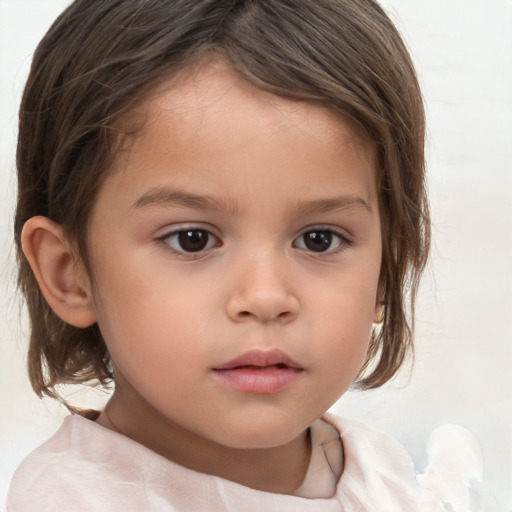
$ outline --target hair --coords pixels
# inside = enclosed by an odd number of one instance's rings
[[[378,387],[393,377],[412,351],[415,301],[420,277],[429,254],[430,222],[426,193],[424,150],[425,126],[423,102],[413,64],[398,31],[380,6],[371,0],[76,0],[58,17],[36,49],[20,109],[17,155],[18,187],[15,233],[19,269],[18,284],[28,304],[31,327],[28,366],[32,387],[39,396],[48,395],[63,401],[56,388],[67,383],[107,384],[113,380],[111,359],[97,324],[80,329],[63,322],[47,305],[20,245],[20,233],[26,220],[40,214],[62,225],[89,273],[87,235],[89,213],[123,136],[115,126],[115,121],[132,109],[154,85],[173,76],[188,67],[214,57],[224,59],[236,73],[259,88],[291,100],[315,102],[337,112],[360,129],[375,146],[378,160],[377,178],[382,227],[381,299],[385,309],[383,323],[372,331],[367,357],[354,385],[362,390]]]

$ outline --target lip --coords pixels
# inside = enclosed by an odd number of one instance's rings
[[[249,393],[268,394],[276,393],[289,387],[302,373],[304,368],[280,349],[266,350],[253,349],[234,359],[212,369],[213,376],[222,384],[240,391]]]
[[[214,368],[216,370],[227,370],[243,366],[248,366],[265,367],[277,365],[285,365],[291,368],[302,369],[301,365],[286,354],[286,353],[279,349],[265,350],[257,349],[253,349],[230,361]]]

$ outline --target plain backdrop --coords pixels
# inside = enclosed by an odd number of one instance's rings
[[[430,432],[441,423],[454,422],[472,429],[483,446],[486,462],[485,480],[488,488],[482,499],[484,512],[512,512],[512,505],[512,245],[512,0],[388,0],[382,2],[398,25],[410,47],[423,86],[428,118],[428,164],[433,222],[433,255],[418,299],[416,365],[380,390],[362,393],[349,391],[333,408],[335,413],[360,419],[397,437],[407,447],[420,471],[426,463],[425,446]],[[8,480],[23,457],[56,430],[67,411],[50,401],[41,401],[32,393],[25,370],[27,339],[26,321],[15,292],[15,271],[12,242],[12,223],[15,193],[15,152],[17,108],[33,50],[53,19],[69,2],[65,0],[0,0],[0,320],[0,510],[4,508]],[[107,399],[104,392],[69,390],[75,402],[98,407]]]

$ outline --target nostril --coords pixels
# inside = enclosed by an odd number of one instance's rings
[[[287,324],[295,319],[300,309],[298,300],[294,296],[280,292],[279,294],[275,293],[253,293],[245,296],[242,294],[235,294],[229,298],[225,306],[225,311],[230,319],[236,322],[247,322],[254,321],[265,324],[271,322],[276,322],[280,324]]]
[[[257,316],[249,311],[240,311],[238,314],[239,318],[246,318],[254,316]],[[288,318],[291,314],[289,311],[285,311],[280,313],[274,317],[275,319],[279,318],[280,319],[284,319]]]

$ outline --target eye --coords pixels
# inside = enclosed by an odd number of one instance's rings
[[[304,233],[295,241],[294,246],[305,250],[320,253],[335,252],[344,246],[349,245],[349,241],[340,234],[330,229],[313,229]]]
[[[209,249],[219,243],[218,239],[213,234],[206,230],[202,229],[192,229],[182,229],[171,233],[165,236],[163,239],[174,251],[182,253],[195,253]]]

